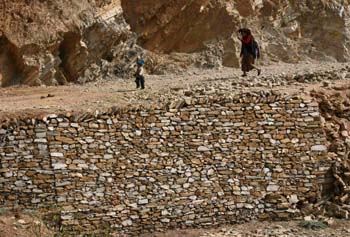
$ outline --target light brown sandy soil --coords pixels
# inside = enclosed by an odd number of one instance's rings
[[[321,229],[315,230],[299,227],[300,222],[296,221],[286,222],[253,222],[245,224],[240,225],[228,226],[215,229],[205,230],[183,230],[171,231],[163,233],[146,234],[140,237],[346,237],[350,236],[350,223],[347,221],[336,220],[334,224],[325,229]]]
[[[5,213],[0,213],[0,237],[47,237],[54,236],[54,233],[48,229],[39,217],[32,213],[25,214],[16,212],[7,212]]]
[[[299,226],[301,222],[296,220],[297,221],[281,222],[252,222],[244,224],[231,225],[208,229],[194,229],[174,230],[163,232],[144,234],[138,237],[346,237],[350,236],[350,222],[343,220],[332,220],[332,223],[323,229],[308,229]],[[10,211],[9,210],[0,213],[0,237],[41,237],[64,236],[72,236],[68,233],[58,233],[49,229],[43,222],[38,214],[30,211]],[[53,220],[46,220],[52,223]]]
[[[94,112],[95,110],[102,111],[114,106],[118,107],[122,107],[130,105],[148,105],[157,103],[160,98],[175,94],[181,95],[183,90],[191,90],[196,87],[216,88],[222,86],[230,86],[232,93],[239,93],[243,91],[275,89],[273,90],[286,90],[290,92],[295,92],[303,90],[311,90],[320,86],[319,83],[310,83],[306,84],[284,79],[289,78],[296,74],[300,74],[309,72],[339,70],[345,67],[345,64],[335,63],[325,63],[321,64],[309,63],[295,64],[280,64],[263,68],[263,76],[257,77],[255,71],[247,78],[240,78],[240,70],[225,68],[214,70],[201,71],[199,70],[186,72],[180,75],[169,74],[164,76],[151,75],[146,77],[146,89],[142,91],[135,89],[134,78],[128,78],[122,79],[114,78],[113,80],[105,81],[104,80],[84,85],[75,85],[55,87],[13,87],[0,89],[0,117],[16,114],[22,115],[28,113],[53,113],[87,111]],[[333,84],[345,84],[349,83],[348,79],[344,80],[332,81]],[[49,94],[54,97],[48,97]]]

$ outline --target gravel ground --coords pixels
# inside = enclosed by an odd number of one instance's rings
[[[299,64],[278,64],[271,66],[264,67],[262,76],[257,77],[256,72],[252,72],[248,77],[244,78],[240,77],[241,73],[239,69],[223,68],[216,70],[192,70],[183,74],[155,75],[146,76],[146,89],[142,91],[135,89],[135,84],[132,78],[127,79],[113,78],[106,80],[102,79],[94,83],[90,83],[83,85],[75,85],[55,87],[22,87],[0,88],[0,112],[1,116],[28,113],[48,113],[52,112],[56,113],[70,111],[91,111],[107,109],[114,106],[121,107],[138,104],[147,105],[159,103],[159,99],[177,96],[183,96],[183,91],[196,89],[215,90],[222,88],[231,93],[240,93],[244,91],[259,90],[263,91],[269,89],[295,91],[299,91],[310,90],[319,85],[321,81],[327,80],[333,83],[342,83],[350,78],[350,68],[346,64],[336,63],[303,63]]]
[[[183,230],[173,231],[162,233],[147,234],[141,237],[350,237],[350,222],[341,220],[335,220],[332,225],[328,226],[324,229],[318,229],[314,230],[300,227],[300,221],[280,222],[252,222],[246,224],[222,227],[217,229],[207,230]]]

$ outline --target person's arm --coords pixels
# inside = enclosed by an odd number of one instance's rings
[[[240,55],[242,58],[243,54],[243,39],[242,36],[241,38],[239,34],[237,37],[237,39],[241,42],[242,46],[241,44],[241,50]]]
[[[139,69],[140,71],[139,67],[137,67],[135,72],[134,76],[137,76],[135,77],[139,76],[139,71],[140,73]]]
[[[144,76],[144,69],[145,68],[141,67],[140,66],[138,75],[143,76]]]

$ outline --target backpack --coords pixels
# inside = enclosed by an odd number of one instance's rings
[[[145,62],[143,59],[138,59],[137,61],[137,65],[142,66],[146,63]]]
[[[256,40],[254,38],[252,44],[253,48],[253,52],[254,56],[255,59],[259,59],[260,57],[260,49],[258,44]]]

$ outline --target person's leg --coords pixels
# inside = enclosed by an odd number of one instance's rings
[[[262,69],[258,68],[257,69],[258,76],[262,75],[261,74],[261,70]]]
[[[241,67],[242,73],[243,71],[242,77],[246,77],[247,75],[247,63],[244,57],[244,55],[241,61]]]
[[[145,89],[145,80],[144,76],[140,76],[140,81],[141,89]]]
[[[261,69],[253,65],[252,64],[253,70],[254,68],[257,72],[259,77],[261,74]]]
[[[250,56],[250,60],[249,61],[250,65],[248,66],[250,66],[250,70],[256,70],[258,74],[259,77],[261,73],[261,69],[255,66],[255,58],[252,56]]]
[[[136,84],[136,88],[137,90],[140,86],[140,81],[139,76],[136,76],[135,82]]]
[[[251,65],[252,69],[256,70],[258,74],[259,77],[261,74],[261,69],[255,66],[256,65]]]

